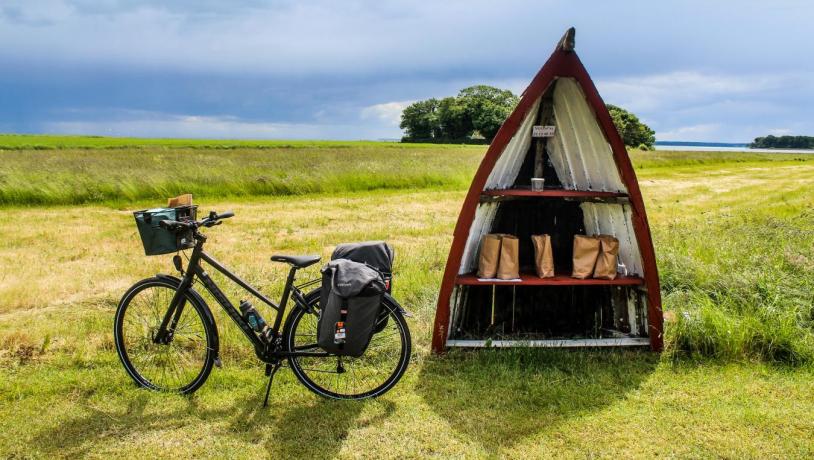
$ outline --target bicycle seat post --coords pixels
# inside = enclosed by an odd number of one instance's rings
[[[284,312],[292,290],[295,279],[295,275],[298,267],[294,265],[292,265],[289,272],[284,289],[280,303],[280,310],[281,314],[276,315],[276,316],[272,330],[276,333],[278,332],[282,321],[282,312]]]

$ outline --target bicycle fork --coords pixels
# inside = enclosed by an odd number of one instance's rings
[[[182,314],[186,301],[185,295],[192,283],[192,277],[190,272],[183,277],[179,286],[174,295],[158,329],[152,341],[157,344],[167,344],[171,342],[173,337],[174,332]]]

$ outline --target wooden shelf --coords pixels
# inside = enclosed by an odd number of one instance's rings
[[[598,199],[609,198],[623,198],[629,196],[625,193],[617,192],[591,191],[572,190],[556,189],[548,189],[541,191],[533,191],[529,189],[519,189],[503,189],[483,190],[482,195],[490,197],[536,197]]]
[[[557,339],[535,340],[459,340],[453,339],[447,340],[446,345],[450,347],[473,347],[477,348],[488,347],[495,347],[499,348],[508,347],[533,347],[556,348],[600,347],[639,346],[650,346],[650,338],[630,337],[620,338],[582,339]]]
[[[456,285],[503,285],[546,286],[574,286],[597,285],[631,286],[644,284],[643,278],[628,276],[618,276],[614,280],[596,279],[591,278],[585,279],[577,279],[567,275],[559,274],[551,278],[540,278],[535,274],[529,274],[523,273],[520,277],[520,281],[483,281],[479,280],[475,274],[458,275],[456,279]]]

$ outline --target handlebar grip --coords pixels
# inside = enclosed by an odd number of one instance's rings
[[[172,220],[163,220],[159,222],[159,227],[166,229],[170,229],[171,230],[177,228],[183,224],[184,223]]]
[[[233,217],[235,215],[234,212],[230,211],[226,211],[226,212],[219,214],[218,214],[217,218],[220,219],[224,219]]]

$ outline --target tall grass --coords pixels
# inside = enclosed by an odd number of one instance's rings
[[[355,148],[369,146],[384,148],[423,148],[430,146],[440,148],[457,148],[459,145],[417,144],[402,144],[395,142],[367,141],[333,141],[311,140],[257,140],[211,139],[155,138],[112,137],[98,136],[9,134],[0,134],[0,150],[53,150],[76,149],[128,149],[158,147],[165,148],[222,149],[271,149],[328,148]]]
[[[658,225],[660,235],[658,247],[664,305],[670,319],[667,325],[667,352],[674,357],[711,357],[726,360],[758,360],[791,364],[814,363],[814,208],[809,206],[786,218],[779,218],[757,208],[750,214],[718,215],[701,221],[694,219],[689,222],[672,224],[668,229]]]
[[[312,193],[336,193],[385,189],[430,188],[452,190],[466,190],[478,164],[486,150],[485,146],[406,144],[387,142],[295,141],[249,141],[115,138],[95,137],[0,135],[0,205],[70,205],[92,203],[128,203],[136,201],[161,200],[168,196],[190,192],[203,199],[231,197],[300,195]],[[683,171],[691,174],[699,168],[814,160],[814,156],[771,154],[747,154],[688,152],[633,152],[631,157],[640,171],[655,170],[671,173]]]
[[[0,152],[0,205],[47,205],[158,200],[181,193],[192,193],[201,198],[285,195],[299,195],[311,193],[334,193],[384,189],[428,188],[461,189],[466,187],[483,152],[483,147],[416,147],[400,148],[381,143],[374,146],[356,146],[352,148],[318,147],[252,149],[244,148],[233,150],[147,147],[136,149],[9,150]]]

